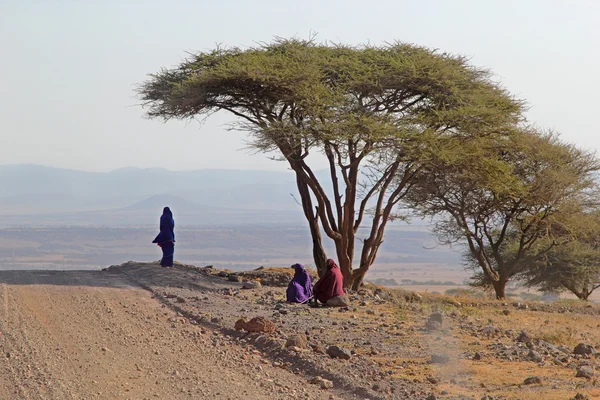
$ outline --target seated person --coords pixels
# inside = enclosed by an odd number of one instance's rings
[[[312,296],[312,292],[311,281],[309,274],[301,264],[295,264],[291,267],[295,269],[295,273],[293,278],[290,282],[287,289],[286,295],[288,302],[300,303],[304,303],[308,301]]]
[[[313,291],[315,299],[322,303],[332,306],[344,307],[348,305],[344,295],[343,286],[343,276],[340,269],[332,259],[327,259],[327,272],[319,280],[315,285]]]

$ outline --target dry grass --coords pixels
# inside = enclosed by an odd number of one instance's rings
[[[560,313],[548,311],[519,310],[512,305],[486,299],[429,294],[424,294],[422,302],[408,303],[402,300],[398,303],[370,304],[368,308],[376,314],[366,314],[367,308],[358,308],[351,313],[333,313],[331,318],[339,321],[350,317],[364,326],[375,327],[387,323],[392,325],[402,322],[403,337],[392,336],[382,341],[388,345],[401,344],[406,348],[420,349],[422,356],[409,356],[401,354],[370,356],[371,360],[377,363],[382,370],[392,371],[392,377],[407,380],[424,382],[432,375],[441,381],[436,386],[436,391],[445,390],[449,396],[472,396],[479,398],[486,394],[501,398],[527,400],[562,400],[571,398],[578,392],[593,398],[600,398],[600,388],[596,388],[596,382],[575,377],[575,370],[547,363],[541,366],[531,361],[507,361],[496,358],[490,353],[488,346],[499,341],[508,344],[514,344],[514,338],[475,336],[470,332],[459,329],[459,321],[465,321],[481,328],[491,325],[501,330],[514,332],[524,330],[535,339],[542,340],[557,345],[572,347],[581,342],[595,345],[600,343],[599,317],[597,312],[591,315],[581,311],[587,307],[575,301],[561,301],[556,307],[573,307],[573,312]],[[444,331],[432,333],[422,330],[429,313],[440,310],[445,314]],[[430,364],[430,353],[441,352],[450,356],[454,362],[444,365]],[[543,380],[543,385],[524,385],[524,379],[530,376],[540,376]],[[484,355],[482,361],[475,361],[463,355],[481,351]],[[391,294],[398,299],[406,298],[406,292]],[[454,319],[449,316],[455,310],[463,317]],[[368,354],[368,349],[356,348],[362,354]],[[509,315],[504,314],[503,310],[509,310]]]

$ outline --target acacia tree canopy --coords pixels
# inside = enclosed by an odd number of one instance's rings
[[[522,273],[536,261],[556,246],[573,241],[582,225],[582,218],[595,204],[595,172],[599,167],[594,155],[561,142],[556,135],[539,133],[531,130],[524,130],[503,138],[482,138],[479,143],[472,141],[462,143],[450,156],[431,160],[426,170],[427,179],[420,181],[411,194],[412,203],[422,214],[439,218],[435,229],[440,240],[445,243],[463,242],[467,247],[468,259],[476,272],[473,277],[481,284],[493,286],[498,299],[504,298],[505,285],[513,276]]]
[[[539,256],[535,250],[550,247],[543,240],[525,261],[527,268],[517,276],[528,287],[535,287],[546,293],[558,293],[568,291],[572,293],[582,300],[587,300],[593,291],[600,287],[600,215],[595,207],[593,211],[579,215],[577,223],[578,229],[572,233],[572,237],[565,244],[553,247]]]
[[[358,286],[375,259],[387,223],[398,216],[394,210],[410,190],[421,169],[422,161],[439,150],[438,139],[446,137],[471,137],[503,135],[521,119],[522,105],[491,79],[490,72],[470,66],[466,58],[402,43],[394,43],[380,47],[332,45],[294,39],[279,39],[271,43],[248,49],[224,48],[194,54],[175,68],[161,70],[137,88],[148,117],[167,120],[205,117],[214,112],[225,110],[238,117],[233,128],[248,131],[253,146],[261,151],[274,152],[287,162],[295,174],[304,213],[311,231],[315,263],[320,273],[324,272],[326,256],[322,246],[322,232],[333,241],[346,286]],[[320,182],[305,159],[312,151],[322,153],[329,162],[329,182]],[[363,224],[367,227],[358,267],[353,269],[354,249],[357,231]]]

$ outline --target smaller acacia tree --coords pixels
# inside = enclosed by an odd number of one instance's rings
[[[577,239],[562,245],[555,246],[540,256],[533,254],[524,262],[528,265],[518,277],[527,287],[539,289],[545,293],[558,293],[568,291],[576,295],[579,299],[587,301],[592,292],[600,287],[600,226],[597,212],[593,214],[586,213],[581,216],[586,219],[576,233]],[[540,244],[541,248],[547,247],[547,244]]]
[[[561,142],[555,135],[543,134],[524,129],[502,139],[488,137],[475,141],[448,143],[455,148],[444,157],[432,157],[424,175],[426,179],[421,180],[411,193],[411,204],[423,215],[436,218],[435,231],[442,244],[462,243],[466,245],[469,258],[478,271],[473,278],[481,284],[492,286],[498,299],[505,298],[505,287],[509,280],[526,269],[532,254],[540,257],[558,245],[573,239],[579,219],[573,217],[586,211],[594,184],[594,173],[599,167],[594,155]]]

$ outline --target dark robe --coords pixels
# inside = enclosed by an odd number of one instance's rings
[[[152,242],[157,244],[161,247],[163,254],[161,265],[165,267],[173,266],[174,250],[175,237],[174,232],[174,228],[175,224],[172,213],[169,207],[164,207],[162,215],[160,219],[160,232]]]
[[[313,293],[315,298],[322,303],[327,303],[328,300],[334,297],[344,295],[343,286],[343,276],[340,269],[333,260],[329,259],[327,261],[327,271],[324,276],[320,278],[313,288]]]

